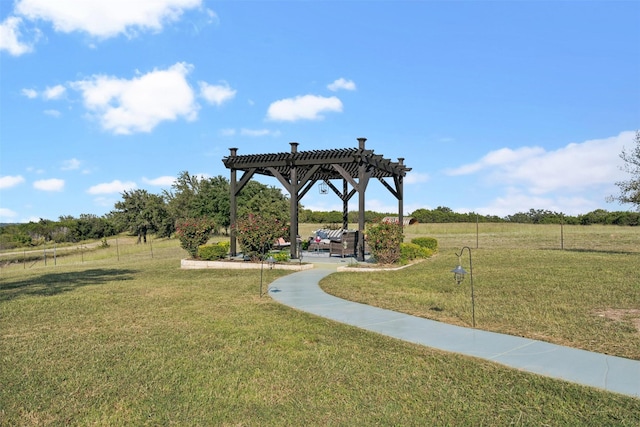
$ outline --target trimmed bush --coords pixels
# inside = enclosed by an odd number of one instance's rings
[[[230,242],[224,241],[216,244],[210,245],[203,245],[198,248],[198,254],[201,260],[217,260],[226,258],[229,252]]]
[[[276,262],[286,262],[288,261],[290,257],[290,253],[287,251],[281,251],[272,255]]]
[[[417,259],[427,258],[433,255],[433,251],[430,249],[419,245],[414,243],[401,243],[400,248],[400,264],[406,264],[410,261]]]
[[[242,249],[245,256],[249,256],[253,260],[259,260],[262,254],[268,253],[275,240],[281,237],[285,237],[289,229],[289,225],[272,216],[249,213],[241,218],[231,227],[235,227],[237,239]]]
[[[400,245],[403,240],[402,227],[397,223],[380,223],[370,227],[367,231],[367,239],[371,253],[377,262],[381,264],[392,264],[397,263],[400,259]]]
[[[202,217],[204,218],[192,218],[180,219],[176,221],[176,234],[180,241],[182,249],[184,249],[194,258],[198,258],[198,248],[206,243],[210,237],[211,231],[216,227],[212,220]]]
[[[438,243],[437,239],[429,237],[418,237],[411,240],[411,243],[415,244],[424,248],[430,249],[433,253],[437,252],[438,248]]]

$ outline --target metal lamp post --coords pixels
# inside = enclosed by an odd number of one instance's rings
[[[475,302],[474,295],[473,276],[472,259],[471,250],[468,246],[464,246],[461,250],[460,253],[456,253],[458,260],[458,266],[450,272],[454,273],[454,279],[459,286],[464,279],[467,272],[461,265],[461,257],[465,249],[469,252],[469,266],[471,294],[472,312],[472,325],[475,329]]]

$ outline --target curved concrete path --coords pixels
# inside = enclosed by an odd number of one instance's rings
[[[485,359],[524,371],[535,373],[630,396],[640,398],[640,361],[633,360],[561,346],[535,340],[456,326],[344,300],[330,295],[321,290],[318,284],[321,279],[336,271],[336,265],[316,264],[316,268],[285,276],[272,283],[269,288],[269,294],[273,299],[291,307],[323,317],[402,340],[442,350]]]

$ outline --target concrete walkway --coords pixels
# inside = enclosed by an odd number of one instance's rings
[[[640,398],[640,361],[605,355],[524,338],[456,326],[344,300],[325,293],[318,285],[321,279],[336,271],[336,259],[331,263],[314,263],[316,268],[288,275],[273,282],[269,288],[269,294],[274,300],[302,311],[406,341],[442,350],[485,359],[520,370],[560,379],[634,397]]]

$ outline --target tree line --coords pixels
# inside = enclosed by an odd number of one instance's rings
[[[122,192],[122,200],[115,203],[114,210],[101,217],[85,213],[76,218],[69,216],[61,216],[58,221],[42,219],[37,222],[14,224],[4,224],[0,229],[0,249],[35,246],[45,243],[73,243],[104,238],[126,232],[138,237],[138,243],[145,243],[149,233],[159,237],[170,237],[176,232],[176,221],[187,218],[208,218],[215,224],[214,233],[228,234],[230,226],[230,184],[227,178],[220,176],[209,178],[200,178],[185,171],[180,173],[170,190],[165,190],[160,194],[153,194],[141,189]],[[542,209],[532,209],[503,217],[492,215],[482,215],[474,212],[458,213],[447,207],[440,206],[434,209],[418,209],[406,215],[414,218],[420,223],[497,222],[536,224],[561,224],[586,225],[597,224],[631,226],[640,225],[640,212],[595,210],[586,214],[574,216]],[[238,196],[238,216],[259,211],[263,216],[277,219],[283,222],[289,222],[289,199],[278,188],[262,184],[256,181],[250,181]],[[314,223],[338,227],[342,226],[342,211],[313,211],[300,206],[299,221],[305,223]],[[397,214],[365,211],[365,223],[377,223],[387,216],[393,216]],[[350,224],[358,222],[358,211],[348,212]]]

